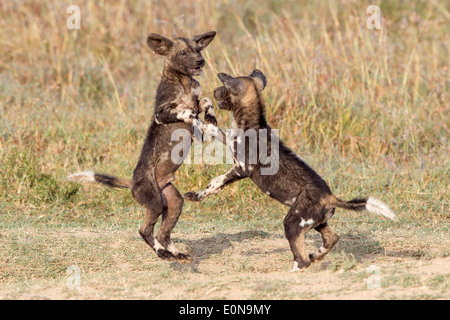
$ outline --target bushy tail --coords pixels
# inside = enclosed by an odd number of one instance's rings
[[[121,188],[126,188],[131,189],[132,185],[132,180],[121,179],[114,177],[108,175],[95,173],[91,171],[86,171],[84,172],[80,172],[72,174],[67,177],[68,180],[74,182],[96,182],[103,185],[110,187]]]
[[[334,204],[337,208],[338,207],[355,211],[361,211],[366,210],[373,213],[380,215],[395,221],[399,221],[395,213],[391,211],[391,210],[386,204],[379,200],[371,197],[367,199],[354,199],[349,201],[345,201],[337,198]]]

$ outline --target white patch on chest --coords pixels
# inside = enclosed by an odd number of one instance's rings
[[[199,86],[195,87],[197,88],[191,87],[191,96],[195,96],[193,95],[199,96],[201,91],[201,87]]]

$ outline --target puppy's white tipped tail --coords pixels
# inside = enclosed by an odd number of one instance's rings
[[[80,172],[72,174],[67,177],[68,180],[74,182],[95,182],[95,173],[91,171],[86,171],[84,172]]]
[[[379,200],[371,197],[370,196],[367,200],[366,205],[366,210],[373,213],[381,215],[394,221],[398,221],[398,219],[395,213],[391,211],[391,210],[386,204]]]

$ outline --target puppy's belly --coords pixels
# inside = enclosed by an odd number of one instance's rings
[[[287,181],[286,177],[277,177],[277,175],[269,176],[253,175],[252,178],[253,182],[267,195],[272,198],[288,206],[292,206],[296,200],[297,196],[300,192],[299,186],[295,183],[291,181]]]

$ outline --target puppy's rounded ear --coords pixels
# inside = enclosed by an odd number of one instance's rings
[[[220,73],[219,72],[218,77],[231,94],[235,96],[241,93],[245,88],[245,86],[240,79],[236,78],[224,73]]]
[[[256,85],[258,90],[261,91],[265,88],[267,84],[267,80],[265,76],[260,70],[256,69],[249,75],[252,79],[253,79]]]
[[[151,33],[147,38],[147,43],[150,48],[156,53],[163,56],[166,56],[169,52],[173,45],[172,41],[164,37],[154,33]]]
[[[212,31],[199,35],[193,37],[192,40],[197,43],[200,47],[202,49],[206,48],[214,38],[216,36],[216,32],[215,31]]]

